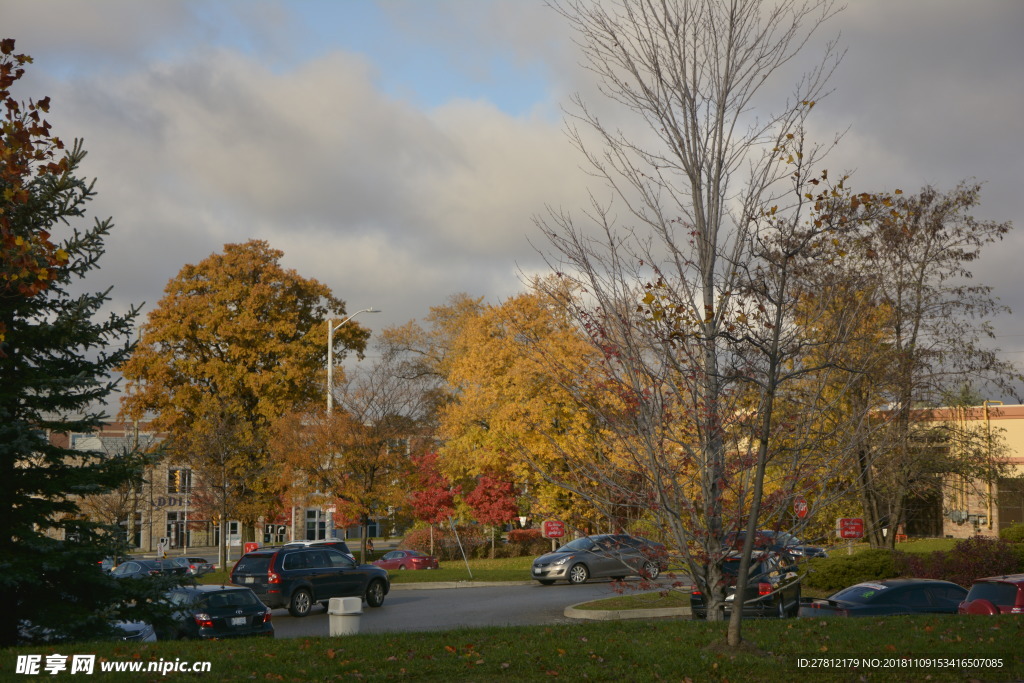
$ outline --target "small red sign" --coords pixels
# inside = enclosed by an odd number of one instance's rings
[[[565,525],[563,521],[555,519],[544,520],[542,524],[542,535],[547,538],[562,538],[565,534]]]
[[[858,539],[863,537],[864,533],[864,524],[862,518],[841,518],[837,520],[837,526],[840,538],[847,539]]]
[[[244,553],[247,553],[255,551],[259,549],[259,542],[246,542],[243,547]]]
[[[808,513],[809,506],[805,498],[799,496],[794,499],[793,507],[798,518],[805,518]]]

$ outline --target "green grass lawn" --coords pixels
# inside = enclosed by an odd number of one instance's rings
[[[722,681],[1006,681],[1024,678],[1024,662],[1018,646],[1024,636],[1024,621],[1019,617],[916,616],[879,619],[833,619],[745,620],[744,637],[755,650],[739,652],[709,646],[722,640],[726,626],[682,619],[615,622],[585,622],[536,627],[518,627],[274,640],[252,639],[219,642],[97,643],[8,649],[0,653],[0,670],[8,680],[30,680],[14,674],[17,655],[49,655],[95,654],[98,661],[154,663],[169,666],[209,661],[210,673],[105,673],[102,680],[149,681],[339,681],[343,680],[488,681],[544,681],[553,679],[615,681],[661,680]],[[813,668],[799,666],[800,660],[830,665]],[[954,660],[952,666],[935,666],[937,658]],[[917,666],[895,666],[904,656]]]
[[[643,609],[680,608],[690,606],[690,592],[683,590],[674,590],[665,592],[657,591],[638,593],[625,593],[621,595],[576,605],[576,609],[587,610],[620,610]]]

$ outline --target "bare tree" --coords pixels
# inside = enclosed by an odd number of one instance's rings
[[[791,61],[821,24],[836,12],[833,2],[781,2],[770,6],[757,1],[647,0],[595,3],[569,0],[553,3],[574,29],[588,68],[599,77],[601,92],[643,122],[642,131],[629,134],[605,124],[597,112],[577,96],[569,124],[569,138],[585,157],[593,174],[610,188],[610,199],[593,198],[583,227],[567,212],[553,211],[537,222],[555,249],[551,265],[582,288],[591,305],[575,307],[574,314],[598,345],[608,349],[609,369],[631,397],[621,431],[656,486],[652,507],[661,511],[700,586],[707,592],[710,618],[718,618],[724,598],[722,563],[731,550],[726,536],[742,522],[756,529],[778,389],[789,357],[800,352],[793,340],[791,295],[796,291],[801,261],[824,244],[824,234],[842,219],[828,199],[820,204],[806,185],[820,149],[803,147],[803,124],[839,59],[831,42],[818,64],[805,74],[778,113],[754,114],[755,99],[762,94],[780,100],[771,79]],[[740,643],[739,610],[735,610],[727,642]],[[753,534],[747,534],[742,563],[748,564]]]
[[[894,531],[905,521],[908,501],[925,486],[932,486],[937,472],[990,480],[999,474],[1000,458],[974,456],[975,451],[991,452],[988,435],[960,427],[952,420],[940,429],[929,412],[920,410],[950,404],[950,396],[965,386],[983,387],[1001,397],[1011,395],[1023,379],[1018,368],[1003,359],[990,345],[994,335],[988,319],[1009,310],[998,302],[991,287],[972,282],[969,264],[978,258],[983,248],[1002,239],[1011,229],[1010,223],[978,220],[971,215],[980,200],[980,185],[964,182],[948,193],[928,187],[916,195],[896,199],[893,211],[880,217],[858,249],[864,269],[873,280],[872,304],[885,313],[877,320],[885,341],[876,352],[887,354],[886,372],[864,375],[863,394],[876,412],[888,414],[887,424],[862,445],[865,456],[859,460],[858,485],[871,545],[893,547],[896,533],[882,534],[883,527]],[[981,397],[974,397],[975,406],[982,403]]]

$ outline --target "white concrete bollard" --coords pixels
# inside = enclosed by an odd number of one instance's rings
[[[346,597],[344,598],[330,598],[328,608],[330,637],[358,634],[360,627],[360,618],[362,614],[362,599],[358,597]]]

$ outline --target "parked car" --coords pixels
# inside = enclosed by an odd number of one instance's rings
[[[157,560],[133,559],[117,565],[110,573],[114,578],[140,578],[159,575],[185,577],[187,572],[185,567],[179,566],[168,560]]]
[[[134,557],[128,556],[122,556],[118,557],[112,556],[101,558],[97,563],[104,572],[109,572],[122,563],[135,559]]]
[[[623,534],[605,534],[584,537],[570,541],[553,552],[537,557],[532,564],[532,578],[544,585],[550,585],[559,580],[565,580],[573,584],[581,584],[592,578],[610,577],[614,579],[622,579],[628,576],[641,576],[648,579],[656,579],[661,572],[667,570],[667,555],[663,544]]]
[[[287,547],[294,546],[311,547],[323,547],[330,548],[342,552],[355,562],[355,557],[344,540],[333,538],[335,539],[326,539],[306,541],[294,541],[284,545]]]
[[[981,614],[985,615],[1006,614],[1024,614],[1024,574],[1009,575],[990,577],[975,580],[963,601],[958,607],[958,614]]]
[[[760,530],[756,532],[753,550],[766,550],[776,552],[784,556],[786,560],[795,562],[804,559],[828,556],[825,548],[807,544],[794,535],[784,531]],[[731,548],[741,549],[746,535],[745,532],[728,534],[726,542]]]
[[[272,623],[270,608],[263,604],[252,590],[244,587],[217,585],[199,585],[177,588],[166,594],[171,606],[172,624],[160,632],[160,639],[217,639],[252,636],[274,637],[274,627]]]
[[[157,640],[156,632],[151,624],[140,621],[113,621],[109,623],[114,629],[112,640],[120,640],[136,642],[153,642]],[[19,640],[27,642],[39,643],[46,642],[52,643],[65,642],[68,637],[55,633],[52,629],[36,626],[26,620],[20,620],[17,627]]]
[[[826,599],[805,600],[800,606],[799,616],[816,618],[834,616],[849,617],[917,614],[955,614],[960,604],[968,594],[966,589],[952,582],[938,580],[909,578],[905,579],[890,579],[860,583],[841,590]]]
[[[439,569],[439,563],[437,558],[415,550],[395,550],[387,553],[371,564],[387,570],[398,570]]]
[[[136,621],[130,622],[120,621],[113,624],[124,634],[120,636],[120,640],[136,642],[153,642],[157,640],[157,636],[153,626],[145,622]]]
[[[752,553],[742,608],[742,617],[775,617],[784,618],[796,615],[800,607],[801,589],[798,573],[785,555],[770,550]],[[736,584],[740,566],[739,556],[725,558],[722,567],[723,573],[728,582],[726,586],[724,611],[728,616],[734,608],[736,597]],[[708,611],[704,593],[698,586],[691,590],[691,611],[694,619],[706,619]]]
[[[272,608],[287,607],[293,616],[299,617],[308,615],[314,603],[320,602],[326,605],[330,598],[359,596],[364,598],[369,607],[379,607],[391,588],[387,571],[371,565],[358,565],[347,555],[332,548],[291,544],[277,548],[264,548],[245,554],[237,561],[230,574],[232,583],[251,588],[263,603]]]
[[[185,568],[186,574],[196,577],[201,576],[214,570],[214,565],[205,558],[197,557],[176,557],[168,560],[174,564]]]

